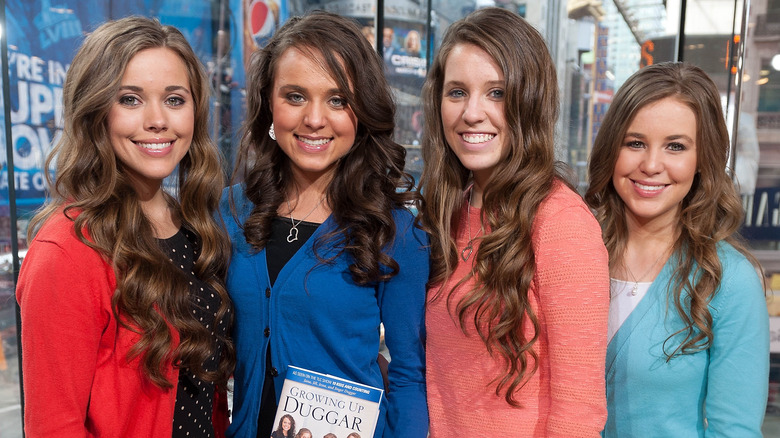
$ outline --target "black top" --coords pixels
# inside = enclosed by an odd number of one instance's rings
[[[210,329],[214,344],[214,354],[206,360],[203,366],[206,371],[215,371],[218,366],[223,346],[221,341],[226,335],[226,320],[216,321],[216,314],[222,301],[216,290],[195,276],[194,266],[199,250],[199,240],[193,232],[183,228],[171,238],[159,240],[160,247],[173,263],[189,277],[190,285],[192,312],[205,328]],[[214,383],[201,380],[184,367],[180,369],[173,422],[173,438],[214,437],[213,414],[215,387]]]
[[[292,223],[289,217],[276,217],[272,220],[271,229],[271,234],[266,245],[266,258],[270,284],[273,285],[279,273],[284,266],[292,257],[316,231],[320,224],[316,223],[303,221],[299,223],[295,221],[297,230],[297,234],[292,228]],[[293,239],[296,235],[298,239]]]
[[[283,267],[292,257],[316,231],[320,224],[316,223],[303,221],[299,225],[296,219],[297,234],[293,229],[290,218],[275,217],[272,221],[271,228],[271,234],[266,245],[266,258],[270,284],[273,285]],[[258,438],[267,438],[278,426],[274,422],[277,406],[273,376],[266,373],[261,396],[261,407],[258,420]],[[266,356],[266,370],[272,370],[270,341]],[[297,235],[297,239],[292,238]]]

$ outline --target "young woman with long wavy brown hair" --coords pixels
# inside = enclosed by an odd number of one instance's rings
[[[431,235],[432,260],[426,313],[427,379],[431,437],[497,435],[512,431],[513,436],[598,436],[606,417],[603,371],[608,300],[607,256],[597,223],[579,196],[571,190],[556,171],[553,148],[555,123],[559,104],[555,68],[541,35],[517,15],[499,8],[485,8],[449,26],[423,89],[426,120],[423,155],[421,220]]]
[[[381,322],[390,356],[386,397],[382,401],[375,437],[426,437],[428,422],[424,383],[423,314],[428,267],[427,237],[415,225],[406,205],[415,200],[411,177],[403,171],[405,149],[392,140],[395,108],[381,60],[352,20],[321,11],[290,19],[254,57],[248,70],[247,117],[237,172],[245,178],[224,197],[223,215],[235,215],[236,220],[226,220],[234,251],[226,283],[237,308],[235,338],[237,353],[233,420],[228,435],[253,438],[270,434],[286,371],[291,365],[337,376],[380,388],[384,384],[378,360]]]
[[[604,436],[759,436],[767,398],[768,360],[768,318],[762,285],[754,267],[756,261],[738,241],[737,234],[743,215],[740,199],[728,174],[729,138],[716,85],[700,68],[682,63],[662,63],[643,68],[627,80],[616,93],[595,140],[589,166],[590,184],[585,199],[596,211],[603,228],[604,241],[609,252],[612,290],[606,375],[609,415]]]
[[[232,348],[226,337],[232,311],[223,283],[229,252],[226,235],[214,217],[224,180],[218,153],[207,132],[209,85],[199,61],[180,31],[150,19],[134,17],[105,23],[88,36],[72,61],[63,90],[64,132],[46,164],[56,163],[56,177],[51,186],[52,201],[32,220],[29,231],[32,241],[20,274],[17,297],[21,306],[26,436],[48,436],[222,436],[228,420],[218,398],[233,368]],[[179,167],[174,198],[163,189],[163,180]]]

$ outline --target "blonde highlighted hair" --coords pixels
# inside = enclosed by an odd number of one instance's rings
[[[30,239],[49,217],[62,212],[74,221],[74,230],[80,239],[112,263],[117,279],[117,288],[112,297],[113,312],[126,328],[140,333],[140,339],[130,352],[130,359],[140,355],[143,373],[157,386],[168,389],[174,384],[166,379],[164,368],[168,362],[187,367],[200,378],[224,384],[232,371],[234,350],[226,339],[219,370],[212,372],[204,371],[201,364],[215,352],[210,332],[191,316],[188,280],[161,250],[154,236],[152,225],[143,212],[139,200],[121,163],[116,157],[109,137],[108,114],[115,101],[126,66],[135,55],[144,50],[155,48],[165,48],[177,54],[186,66],[195,110],[193,139],[189,150],[178,166],[177,200],[166,194],[168,202],[179,214],[185,226],[199,236],[200,253],[194,267],[196,276],[211,285],[220,295],[222,301],[216,319],[229,318],[230,300],[222,283],[227,267],[229,249],[223,228],[214,218],[224,181],[219,154],[207,131],[209,86],[200,62],[183,36],[177,29],[147,18],[130,17],[103,24],[88,36],[72,61],[63,89],[64,128],[63,135],[47,159],[47,169],[56,162],[56,179],[47,178],[51,191],[51,200],[32,220],[28,232]],[[181,343],[173,349],[174,336],[168,323],[179,333]]]

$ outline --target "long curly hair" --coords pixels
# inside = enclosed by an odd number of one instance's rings
[[[412,190],[415,181],[404,169],[406,149],[393,141],[395,106],[389,86],[383,74],[383,61],[362,34],[356,23],[347,18],[323,11],[315,11],[301,17],[293,17],[285,23],[263,49],[254,53],[247,74],[247,115],[234,180],[243,174],[246,197],[255,205],[243,226],[245,238],[257,251],[264,248],[269,239],[271,223],[279,207],[290,193],[293,178],[289,158],[268,134],[272,119],[270,103],[278,61],[287,50],[294,48],[320,60],[357,118],[358,124],[354,145],[338,163],[325,195],[338,228],[315,241],[315,252],[327,242],[347,252],[354,260],[349,268],[354,282],[358,284],[387,280],[398,272],[398,263],[383,251],[394,240],[395,232],[392,210],[416,201],[418,194]]]
[[[503,391],[506,402],[516,406],[515,394],[536,371],[538,357],[533,347],[539,336],[539,321],[531,307],[528,294],[536,267],[531,240],[532,226],[539,206],[551,191],[556,179],[563,180],[556,167],[554,156],[554,131],[558,113],[558,88],[555,68],[542,36],[520,16],[499,8],[484,8],[454,23],[447,30],[423,88],[423,98],[426,123],[422,145],[424,164],[420,187],[423,199],[420,210],[422,224],[431,235],[431,273],[429,287],[438,288],[451,276],[458,262],[458,256],[455,239],[466,187],[471,183],[470,171],[461,164],[445,140],[441,111],[443,83],[448,56],[456,46],[464,44],[475,45],[490,55],[504,74],[505,99],[504,116],[508,133],[508,154],[496,166],[484,189],[481,218],[491,231],[482,237],[471,273],[447,293],[447,306],[455,289],[473,277],[477,284],[454,307],[463,332],[473,324],[491,355],[495,352],[505,360],[506,372],[497,378],[496,395]],[[530,324],[534,334],[528,339],[523,334],[523,328]],[[446,291],[440,289],[431,299],[440,299]],[[472,321],[467,321],[469,314],[474,314]]]
[[[62,212],[74,221],[74,230],[81,241],[112,262],[118,285],[112,296],[113,312],[123,326],[140,334],[140,339],[130,351],[128,359],[140,356],[143,372],[157,387],[170,388],[174,385],[165,378],[165,365],[170,362],[189,369],[201,378],[224,385],[232,370],[235,358],[231,344],[225,339],[219,370],[207,372],[201,365],[214,353],[215,346],[209,331],[191,315],[189,281],[161,250],[128,176],[113,150],[109,135],[108,114],[115,101],[126,66],[137,53],[150,48],[166,48],[176,53],[186,66],[195,109],[193,138],[190,149],[178,165],[178,200],[166,194],[168,202],[179,213],[185,227],[198,234],[200,251],[195,267],[195,274],[218,291],[222,301],[217,314],[217,321],[230,317],[231,302],[223,285],[230,252],[222,225],[214,219],[224,181],[219,154],[207,131],[209,86],[200,62],[181,33],[173,27],[143,17],[130,17],[103,24],[87,37],[72,62],[63,89],[64,133],[45,163],[48,169],[56,162],[56,177],[53,182],[47,173],[52,200],[32,219],[28,234],[32,237],[48,217]],[[173,349],[174,336],[168,323],[180,334],[180,344]]]
[[[722,268],[717,252],[718,242],[724,241],[731,244],[757,266],[757,262],[739,241],[737,232],[743,217],[742,205],[728,171],[729,137],[721,106],[720,96],[716,86],[703,70],[690,64],[670,62],[656,64],[640,69],[623,84],[615,95],[596,137],[589,164],[590,183],[584,199],[593,210],[602,226],[605,245],[609,253],[610,270],[621,267],[628,237],[624,203],[612,183],[613,173],[626,132],[638,111],[650,104],[671,97],[688,106],[696,116],[696,159],[698,169],[689,192],[682,201],[677,237],[672,249],[676,267],[670,280],[671,294],[675,309],[686,326],[668,337],[663,346],[668,360],[680,354],[691,354],[709,348],[713,338],[711,313],[708,306],[716,293],[722,277]],[[682,335],[681,344],[674,346],[667,345],[671,339]]]

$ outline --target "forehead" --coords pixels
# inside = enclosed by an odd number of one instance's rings
[[[143,49],[136,53],[130,60],[124,70],[122,80],[123,83],[132,82],[164,82],[185,86],[189,81],[189,72],[186,64],[182,58],[174,51],[168,48],[162,47]]]
[[[500,81],[504,80],[504,73],[502,69],[492,56],[486,51],[477,45],[470,43],[456,43],[450,50],[446,57],[444,64],[444,78],[445,82],[450,78],[457,78],[459,80],[465,78],[475,82],[486,81]]]
[[[310,47],[289,47],[280,55],[274,68],[274,89],[287,84],[293,84],[307,88],[321,86],[331,88],[340,88],[334,74],[330,71],[325,57],[319,49]],[[343,60],[337,54],[336,57],[342,70],[347,74]],[[348,78],[351,87],[351,82]]]

